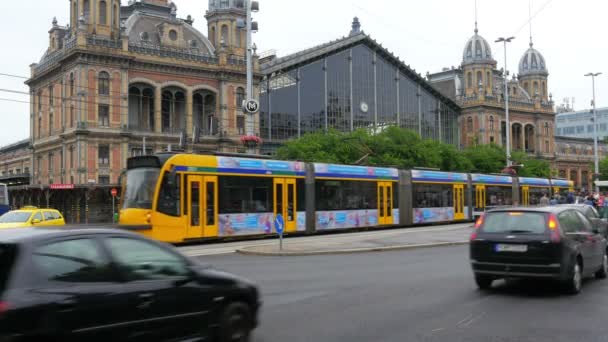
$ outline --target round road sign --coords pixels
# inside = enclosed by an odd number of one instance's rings
[[[253,99],[250,99],[246,101],[244,105],[244,111],[250,114],[254,114],[258,112],[259,108],[259,104],[257,100]]]
[[[118,193],[117,189],[116,188],[112,188],[111,191],[111,195],[114,197],[116,197]]]

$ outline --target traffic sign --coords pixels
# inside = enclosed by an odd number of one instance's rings
[[[253,99],[248,99],[244,104],[244,111],[250,114],[254,114],[258,112],[259,110],[259,103],[257,100]]]
[[[116,188],[112,188],[111,191],[111,195],[114,197],[116,197],[118,193],[117,189]]]
[[[275,219],[274,223],[275,225],[275,229],[278,234],[282,235],[284,231],[284,227],[285,225],[284,220],[281,214],[278,214]]]

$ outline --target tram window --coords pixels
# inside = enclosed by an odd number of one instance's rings
[[[315,200],[316,209],[321,211],[340,210],[350,210],[373,209],[377,209],[377,182],[355,181],[326,181],[320,180],[316,182]]]
[[[274,211],[271,205],[272,201],[272,190],[273,182],[272,178],[240,177],[229,176],[219,177],[219,208],[220,214],[245,213],[266,213]]]
[[[174,182],[169,182],[169,178],[172,175],[168,172],[165,172],[162,182],[158,200],[157,211],[171,216],[180,216],[180,197],[181,179],[181,175],[177,174]]]
[[[433,184],[414,184],[414,208],[438,208],[453,207],[453,185]]]
[[[215,184],[213,183],[206,183],[206,201],[207,205],[206,210],[206,216],[207,220],[206,222],[207,226],[214,226],[215,224],[215,201],[214,203],[215,195]]]
[[[544,194],[548,196],[546,197],[551,197],[551,193],[549,188],[538,188],[530,187],[529,190],[529,205],[538,205],[540,204],[540,200],[543,196]]]
[[[296,181],[297,197],[296,195],[297,201],[297,210],[298,212],[302,212],[306,210],[305,208],[306,202],[306,192],[305,183],[304,179],[297,179]]]
[[[511,186],[507,186],[503,187],[499,186],[486,186],[486,205],[489,206],[512,205],[512,190]]]

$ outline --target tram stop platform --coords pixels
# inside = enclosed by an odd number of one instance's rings
[[[388,251],[446,246],[463,245],[469,243],[469,237],[472,231],[473,223],[433,226],[413,228],[399,228],[387,230],[369,231],[358,233],[347,233],[332,235],[320,235],[309,237],[284,239],[282,251],[279,247],[279,240],[269,243],[244,247],[237,249],[238,253],[246,255],[271,256],[298,256],[332,254],[341,254]]]

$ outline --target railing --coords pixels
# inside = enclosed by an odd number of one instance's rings
[[[129,43],[129,51],[143,54],[166,57],[189,60],[213,64],[218,64],[219,60],[218,58],[199,53],[191,49],[172,48],[162,47],[157,45],[145,43]]]
[[[229,56],[227,60],[229,65],[246,65],[246,63],[247,63],[245,58],[234,56]]]
[[[87,37],[87,45],[98,46],[107,48],[111,48],[118,49],[122,48],[122,40],[115,40],[104,38],[98,37],[94,35],[91,35]]]

